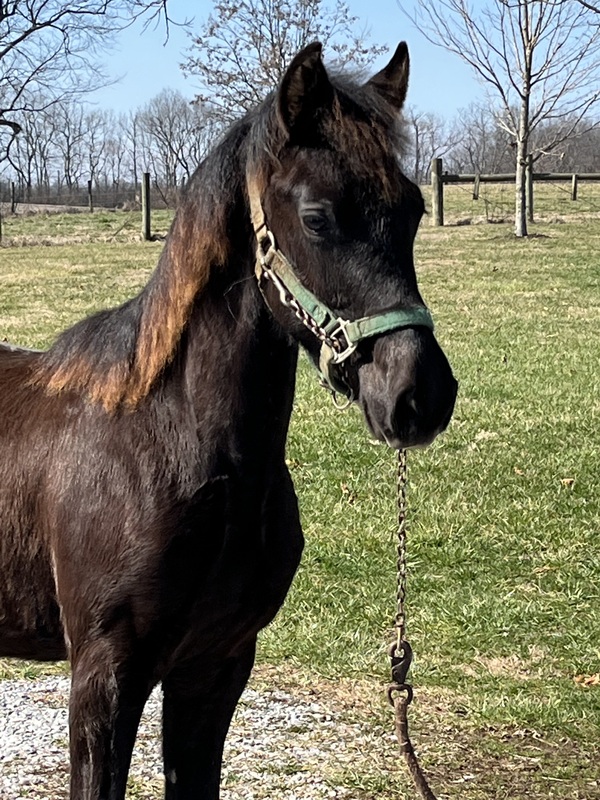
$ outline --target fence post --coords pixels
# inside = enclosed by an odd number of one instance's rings
[[[571,198],[573,202],[577,200],[578,182],[578,178],[577,174],[573,174],[572,177]]]
[[[16,196],[15,183],[11,181],[11,214],[15,215],[16,209]]]
[[[141,188],[142,214],[142,238],[146,241],[151,241],[151,218],[150,195],[150,173],[144,172],[142,176]]]
[[[526,184],[526,198],[527,218],[529,222],[534,222],[534,206],[533,183],[533,158],[530,153],[526,158],[525,174]]]
[[[94,212],[93,198],[92,189],[92,180],[90,179],[87,183],[89,209],[90,213]]]
[[[431,176],[432,198],[432,226],[443,226],[443,190],[442,167],[442,158],[434,158],[431,162]]]

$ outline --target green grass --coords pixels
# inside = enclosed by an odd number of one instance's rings
[[[98,242],[109,243],[128,242],[141,239],[142,219],[141,211],[117,211],[100,208],[93,213],[82,211],[71,213],[42,212],[11,215],[7,213],[8,204],[3,204],[2,237],[4,245],[12,246],[43,245]],[[151,227],[153,235],[160,237],[165,236],[174,213],[168,210],[154,210],[151,214]]]
[[[415,707],[417,730],[425,737],[427,760],[434,780],[450,797],[598,798],[600,686],[582,680],[600,672],[600,221],[595,214],[560,224],[537,223],[529,240],[515,241],[509,225],[479,225],[430,228],[426,219],[415,247],[421,287],[436,319],[438,338],[448,354],[461,386],[451,428],[430,449],[409,453],[409,636],[416,654],[412,675],[420,701]],[[305,681],[364,679],[374,692],[387,680],[385,651],[395,606],[395,458],[386,448],[371,441],[358,411],[337,412],[303,361],[287,454],[299,496],[307,542],[303,564],[280,616],[261,636],[259,659]],[[0,336],[38,347],[47,344],[56,332],[85,313],[128,297],[145,281],[159,254],[160,243],[106,242],[0,249]],[[360,797],[388,797],[377,772],[337,776]],[[0,675],[40,674],[40,667],[0,662]],[[383,702],[370,724],[386,726]],[[477,775],[456,785],[456,773]],[[511,757],[522,766],[506,770]]]
[[[88,313],[118,302],[137,291],[147,278],[162,247],[161,243],[143,243],[67,245],[57,247],[39,246],[0,249],[0,256],[2,288],[0,292],[0,339],[23,343],[33,347],[46,347],[54,336],[62,329]]]

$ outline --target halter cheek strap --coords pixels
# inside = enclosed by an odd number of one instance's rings
[[[352,390],[342,379],[339,368],[357,348],[361,341],[395,330],[418,326],[434,329],[433,321],[427,308],[423,306],[394,309],[352,320],[339,316],[301,283],[288,260],[278,248],[273,234],[267,225],[256,183],[249,179],[248,190],[252,223],[257,240],[257,253],[255,273],[262,292],[262,280],[270,280],[277,289],[281,303],[292,310],[298,318],[321,342],[319,358],[319,370],[326,386],[335,392],[341,392],[352,399]]]

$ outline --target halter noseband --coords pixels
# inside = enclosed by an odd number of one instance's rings
[[[249,179],[248,190],[252,222],[257,241],[257,252],[255,272],[261,293],[263,279],[269,279],[278,291],[281,303],[292,310],[297,317],[321,342],[319,358],[319,371],[326,386],[333,392],[345,394],[350,400],[354,399],[352,389],[341,376],[339,368],[357,348],[362,340],[404,328],[418,326],[434,329],[433,320],[427,308],[423,306],[391,310],[353,320],[348,320],[338,315],[318,298],[300,282],[287,258],[278,248],[273,234],[267,225],[258,190],[255,183]]]

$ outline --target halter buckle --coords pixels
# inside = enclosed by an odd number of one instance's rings
[[[340,317],[335,320],[334,328],[329,329],[328,325],[325,329],[330,339],[343,348],[339,351],[332,348],[333,352],[331,362],[336,365],[341,363],[354,353],[357,348],[357,343],[352,341],[347,333],[347,329],[351,322]]]
[[[258,252],[258,259],[261,265],[264,269],[268,269],[277,250],[274,235],[266,226],[264,232],[259,235],[257,232]]]

